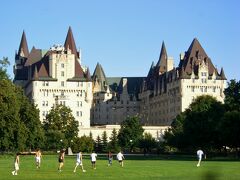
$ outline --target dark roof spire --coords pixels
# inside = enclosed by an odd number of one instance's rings
[[[221,68],[221,70],[220,75],[222,80],[227,80],[227,79],[224,72],[223,68]]]
[[[86,75],[86,77],[87,81],[91,81],[91,77],[89,68],[87,68]]]
[[[158,62],[156,65],[157,71],[161,73],[164,72],[166,72],[167,68],[167,53],[164,41],[163,41],[160,54]]]
[[[27,57],[29,54],[29,53],[26,37],[25,32],[23,31],[20,44],[18,52],[19,57],[21,54],[22,51],[23,53],[23,57]]]
[[[76,59],[78,58],[78,54],[75,42],[72,31],[71,27],[69,27],[67,35],[64,46],[66,50],[67,49],[69,48],[71,50],[74,55],[75,53],[75,57]]]
[[[108,86],[106,77],[104,71],[102,67],[98,62],[94,71],[92,79],[94,80],[92,81],[96,81],[97,79],[97,81],[100,85],[101,90],[102,92],[106,91],[106,87]]]

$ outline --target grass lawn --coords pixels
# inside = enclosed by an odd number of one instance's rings
[[[97,168],[96,170],[91,169],[91,164],[89,158],[84,156],[83,164],[87,172],[83,173],[79,168],[76,173],[72,173],[75,165],[75,156],[66,156],[62,173],[57,172],[58,163],[57,159],[59,155],[45,155],[42,160],[41,169],[36,169],[34,156],[20,156],[20,169],[17,176],[13,176],[10,171],[13,171],[13,156],[7,155],[0,155],[0,180],[16,179],[17,180],[53,180],[60,179],[60,180],[99,179],[173,179],[212,179],[240,179],[240,161],[203,161],[200,168],[196,167],[197,162],[192,160],[165,160],[157,157],[145,158],[135,158],[131,160],[127,157],[124,163],[124,168],[120,167],[116,160],[113,161],[113,166],[109,167],[107,165],[107,160],[103,157],[99,157],[96,164]]]

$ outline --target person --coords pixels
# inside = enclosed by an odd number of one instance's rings
[[[93,151],[91,155],[90,154],[92,166],[93,169],[96,169],[96,162],[97,154]]]
[[[14,160],[14,171],[12,171],[12,175],[18,175],[18,173],[20,161],[19,157],[20,153],[17,153]]]
[[[76,168],[79,166],[81,166],[82,171],[85,172],[86,172],[86,169],[85,171],[83,167],[82,156],[82,152],[80,151],[81,152],[77,153],[76,165],[73,172],[75,173],[76,172]]]
[[[62,149],[59,154],[59,159],[58,157],[59,164],[58,171],[61,172],[62,170],[62,168],[64,164],[65,150],[66,149]]]
[[[108,155],[108,166],[112,165],[112,161],[113,157],[111,151],[109,151],[107,157]]]
[[[41,149],[37,149],[35,156],[36,164],[37,169],[41,168],[40,167],[41,160],[42,156],[42,154],[40,150]]]
[[[121,151],[117,154],[117,158],[121,167],[123,167],[123,164],[124,156]]]
[[[199,167],[202,159],[202,157],[204,154],[202,150],[200,149],[197,151],[198,161],[197,167]]]

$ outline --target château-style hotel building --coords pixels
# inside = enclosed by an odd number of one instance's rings
[[[19,49],[15,56],[14,75],[14,83],[21,86],[29,99],[35,103],[40,111],[40,119],[43,120],[54,105],[59,104],[67,106],[71,109],[74,116],[79,123],[79,136],[92,132],[94,138],[106,131],[109,138],[113,128],[119,129],[122,121],[129,116],[138,115],[145,131],[150,133],[156,138],[161,138],[161,136],[176,116],[187,108],[194,98],[200,95],[206,94],[214,96],[218,100],[224,102],[224,90],[226,87],[226,78],[222,67],[219,73],[197,39],[194,39],[187,51],[181,54],[178,66],[174,68],[174,60],[167,55],[165,44],[163,42],[159,59],[156,65],[152,64],[146,77],[107,77],[102,67],[98,62],[92,75],[87,67],[81,64],[81,55],[76,46],[72,31],[70,26],[64,45],[54,45],[49,50],[39,49],[34,47],[29,51],[25,32],[23,32],[20,44]]]

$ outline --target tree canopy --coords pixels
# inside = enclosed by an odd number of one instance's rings
[[[79,127],[78,120],[77,122],[72,114],[72,113],[71,109],[65,106],[61,105],[56,105],[58,106],[53,107],[49,113],[46,117],[47,118],[43,121],[43,125],[45,132],[46,136],[47,144],[50,146],[47,148],[58,148],[60,143],[61,145],[62,146],[66,146],[64,145],[70,146],[71,142],[78,134],[78,125]],[[53,144],[57,144],[54,147]]]
[[[138,116],[134,116],[132,117],[128,117],[122,122],[121,127],[119,131],[118,137],[118,141],[121,147],[126,148],[130,148],[128,149],[132,150],[137,146],[140,139],[142,139],[144,130],[143,129],[140,123],[139,118]]]

